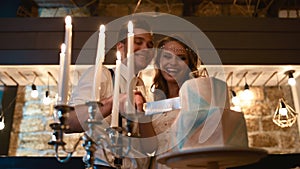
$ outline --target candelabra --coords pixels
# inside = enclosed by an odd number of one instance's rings
[[[53,132],[51,140],[47,143],[50,145],[53,145],[55,148],[55,154],[58,161],[63,163],[64,162],[68,162],[71,157],[77,146],[80,141],[80,140],[77,141],[72,151],[67,151],[65,147],[66,143],[63,141],[64,131],[68,129],[69,127],[66,123],[67,118],[68,114],[71,110],[74,110],[74,108],[66,105],[57,105],[56,107],[55,105],[56,112],[54,116],[55,120],[55,122],[51,123],[50,126],[52,128]],[[63,158],[61,156],[60,158],[59,151],[58,153],[60,147],[61,147],[63,151],[67,153],[67,156]]]
[[[64,132],[70,128],[66,123],[67,118],[69,113],[75,109],[72,106],[62,105],[55,106],[56,111],[55,115],[57,120],[49,125],[53,130],[52,139],[47,143],[55,147],[56,158],[59,162],[64,163],[70,160],[78,145],[82,141],[84,141],[82,145],[86,152],[85,157],[84,155],[83,160],[86,169],[94,169],[95,151],[100,148],[102,148],[107,162],[112,166],[118,169],[122,167],[122,163],[124,156],[130,152],[131,138],[127,136],[130,136],[131,131],[122,128],[122,119],[120,118],[119,123],[119,127],[110,127],[105,125],[101,120],[102,119],[98,120],[94,117],[99,109],[99,106],[104,106],[100,103],[95,101],[90,101],[86,103],[88,107],[89,118],[84,122],[87,124],[88,128],[82,137],[80,137],[73,147],[73,148],[70,152],[65,148],[66,144],[63,139],[64,137]],[[107,148],[112,154],[114,158],[109,160],[106,150]],[[62,157],[59,155],[59,151],[60,147],[67,156]],[[96,130],[94,129],[99,126],[102,130]],[[126,137],[122,136],[124,134]],[[127,141],[124,141],[125,138]],[[129,126],[126,127],[130,128]]]

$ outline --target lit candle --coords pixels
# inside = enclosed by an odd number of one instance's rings
[[[63,47],[64,45],[62,45],[61,49],[61,53],[63,53],[63,56],[59,56],[61,57],[60,60],[60,78],[58,103],[61,104],[67,104],[68,99],[69,85],[69,76],[71,60],[71,56],[72,36],[72,26],[71,22],[72,22],[71,16],[67,16],[65,19],[65,39],[64,39],[65,47]]]
[[[102,65],[104,61],[105,57],[105,27],[104,25],[100,25],[99,31],[99,35],[97,49],[96,59],[95,63],[94,76],[93,86],[92,95],[92,100],[95,101],[100,101],[100,95],[101,83],[102,69]]]
[[[127,42],[128,46],[127,53],[127,64],[128,72],[127,93],[128,97],[127,104],[127,108],[126,112],[129,114],[135,113],[134,108],[133,92],[132,88],[133,89],[132,83],[131,83],[135,76],[134,69],[135,69],[134,66],[134,40],[133,25],[132,21],[129,21],[128,24],[128,29]]]
[[[120,75],[121,57],[120,51],[117,51],[116,55],[117,55],[116,65],[115,74],[114,90],[113,99],[112,115],[111,122],[111,127],[118,127],[119,115],[119,91]]]

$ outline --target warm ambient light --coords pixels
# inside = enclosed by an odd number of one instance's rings
[[[295,71],[294,70],[290,70],[284,73],[288,76],[288,84],[292,86],[295,86],[296,85],[296,81],[293,75],[294,72],[295,74]]]

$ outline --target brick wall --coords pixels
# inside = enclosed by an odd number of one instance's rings
[[[246,120],[248,130],[249,142],[249,146],[253,147],[266,149],[270,153],[291,153],[300,152],[300,141],[298,127],[296,122],[291,128],[280,128],[272,122],[272,116],[274,112],[281,94],[277,87],[251,87],[251,91],[255,92],[255,98],[251,103],[246,106],[242,107]],[[46,106],[42,104],[42,101],[35,99],[31,99],[30,94],[31,88],[30,86],[24,87],[20,86],[18,90],[18,94],[14,117],[14,121],[11,135],[11,139],[9,153],[10,156],[54,156],[54,151],[53,147],[47,144],[51,137],[52,132],[49,125],[52,121],[52,106]],[[72,147],[80,136],[79,134],[71,134],[66,136],[65,139],[69,148]],[[293,103],[290,88],[287,86],[282,89],[285,98],[289,105],[293,107]],[[83,148],[79,144],[78,149],[74,155],[75,156],[81,156],[85,154]],[[43,86],[38,86],[38,90],[40,91],[40,99],[44,93],[45,87]],[[242,90],[242,88],[234,88],[238,95]],[[55,92],[50,92],[53,98],[55,96]]]
[[[13,125],[11,133],[11,139],[9,151],[9,156],[54,156],[55,152],[53,146],[48,145],[52,135],[52,130],[48,125],[53,122],[53,105],[44,105],[41,99],[33,99],[30,95],[31,90],[31,86],[20,86],[18,89],[18,93],[16,102]],[[72,147],[82,134],[67,134],[64,139],[67,143],[68,150],[71,150]],[[47,86],[37,86],[39,93],[39,98],[43,98]],[[82,146],[78,146],[78,151],[74,153],[74,156],[82,156],[84,153]],[[50,96],[54,98],[56,94],[51,86],[50,91]]]
[[[289,86],[284,86],[280,91],[277,86],[275,87],[251,87],[251,91],[254,93],[254,97],[253,101],[242,107],[245,117],[247,126],[249,143],[250,147],[262,148],[266,150],[270,153],[291,153],[300,152],[300,141],[298,127],[297,122],[291,127],[283,128],[279,127],[272,121],[273,115],[278,104],[279,98],[283,95],[284,99],[286,100],[287,104],[294,108],[293,103],[291,90]],[[236,88],[233,90],[236,90],[238,95],[242,92],[242,88]]]

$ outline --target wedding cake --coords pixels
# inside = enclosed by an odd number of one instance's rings
[[[243,113],[230,110],[229,98],[228,95],[227,84],[223,81],[216,78],[205,78],[201,77],[188,80],[182,86],[180,90],[181,110],[175,122],[176,128],[176,136],[178,144],[178,151],[183,150],[204,147],[219,147],[217,146],[225,147],[229,146],[234,147],[248,147],[248,140],[246,124]]]

